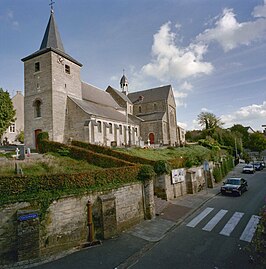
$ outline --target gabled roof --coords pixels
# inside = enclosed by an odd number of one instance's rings
[[[165,114],[165,112],[150,112],[152,113],[138,114],[137,116],[146,122],[151,121],[153,121],[162,120]]]
[[[132,103],[131,101],[128,97],[128,96],[121,92],[117,90],[110,86],[108,86],[108,89],[107,87],[106,92],[111,93],[109,94],[113,94],[110,92],[113,92],[119,96],[120,98],[126,102],[130,103],[131,105]]]
[[[130,93],[129,92],[128,97],[132,102],[132,103],[136,102],[139,98],[141,95],[143,98],[142,103],[146,103],[153,102],[161,100],[164,100],[168,98],[170,90],[171,90],[171,85],[167,85],[165,86],[159,87],[136,92]]]
[[[86,83],[84,82],[83,81],[81,85],[82,91],[82,99],[106,106],[110,107],[119,108],[121,107],[115,102],[115,101],[109,93],[94,86]]]
[[[97,116],[95,117],[105,118],[108,122],[108,120],[112,120],[126,123],[127,121],[130,123],[135,123],[135,121],[133,122],[132,118],[128,117],[128,119],[127,120],[126,115],[120,112],[113,107],[108,106],[101,104],[92,102],[88,100],[83,100],[68,96],[69,100],[70,99],[77,105],[86,113],[91,116]]]

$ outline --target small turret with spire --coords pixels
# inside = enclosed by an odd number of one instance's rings
[[[124,73],[125,71],[123,68],[123,75],[121,79],[120,80],[120,87],[122,91],[122,93],[125,93],[123,94],[128,95],[128,81]]]

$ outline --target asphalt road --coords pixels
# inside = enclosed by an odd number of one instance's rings
[[[256,222],[257,217],[262,207],[266,201],[266,168],[262,171],[257,172],[253,175],[248,175],[238,174],[248,180],[248,191],[243,193],[241,197],[234,197],[218,195],[213,198],[191,216],[181,225],[177,227],[172,231],[149,251],[144,254],[140,259],[130,266],[130,268],[150,268],[154,269],[159,268],[191,268],[218,269],[243,268],[247,269],[252,268],[264,268],[255,262],[250,262],[250,253],[245,249],[249,246],[249,242],[242,240],[250,240],[252,236],[252,223]]]

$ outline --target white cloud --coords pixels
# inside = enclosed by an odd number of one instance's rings
[[[192,84],[186,81],[184,82],[180,85],[180,90],[185,90],[189,91],[192,90],[193,86]]]
[[[213,41],[218,42],[222,47],[225,52],[235,48],[241,45],[248,45],[252,42],[265,38],[266,30],[266,18],[262,18],[266,16],[266,2],[264,2],[264,6],[256,6],[253,12],[253,16],[258,19],[241,23],[236,20],[236,15],[233,11],[233,9],[224,9],[222,14],[216,19],[215,23],[215,27],[207,29],[202,33],[197,36],[196,40],[207,44]]]
[[[171,31],[170,27],[171,23],[169,22],[161,26],[160,30],[154,35],[154,40],[152,48],[152,58],[151,62],[143,66],[142,69],[143,74],[154,77],[162,81],[166,81],[170,79],[178,80],[193,76],[200,74],[209,74],[212,72],[213,68],[212,64],[207,62],[203,62],[203,56],[207,51],[207,46],[203,44],[191,44],[184,48],[177,46],[176,41],[176,34]]]
[[[11,10],[7,10],[5,14],[1,15],[0,16],[0,20],[1,20],[7,23],[12,25],[15,29],[16,28],[19,26],[19,22],[15,20],[13,11]]]
[[[204,107],[202,109],[201,107],[201,112],[212,112],[212,111]]]
[[[221,118],[222,122],[223,122],[228,126],[230,126],[237,123],[245,125],[250,125],[249,122],[258,121],[262,120],[261,121],[261,122],[265,121],[266,115],[266,101],[265,101],[260,105],[254,104],[249,106],[243,107],[242,107],[237,111],[228,115],[222,115]]]
[[[256,6],[253,11],[252,15],[257,18],[258,17],[266,17],[266,0],[264,0],[264,5],[260,6]]]

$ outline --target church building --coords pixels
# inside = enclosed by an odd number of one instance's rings
[[[128,81],[124,73],[120,81],[120,89],[118,90],[110,86],[103,90],[82,81],[80,75],[82,64],[71,56],[66,53],[56,24],[53,9],[51,10],[49,21],[39,50],[22,59],[24,63],[24,91],[25,127],[24,131],[26,147],[36,148],[36,139],[39,132],[44,131],[49,132],[49,140],[65,143],[72,139],[107,146],[138,146],[146,144],[151,145],[166,145],[177,146],[184,142],[180,134],[185,132],[176,124],[176,105],[171,85],[128,93]]]

